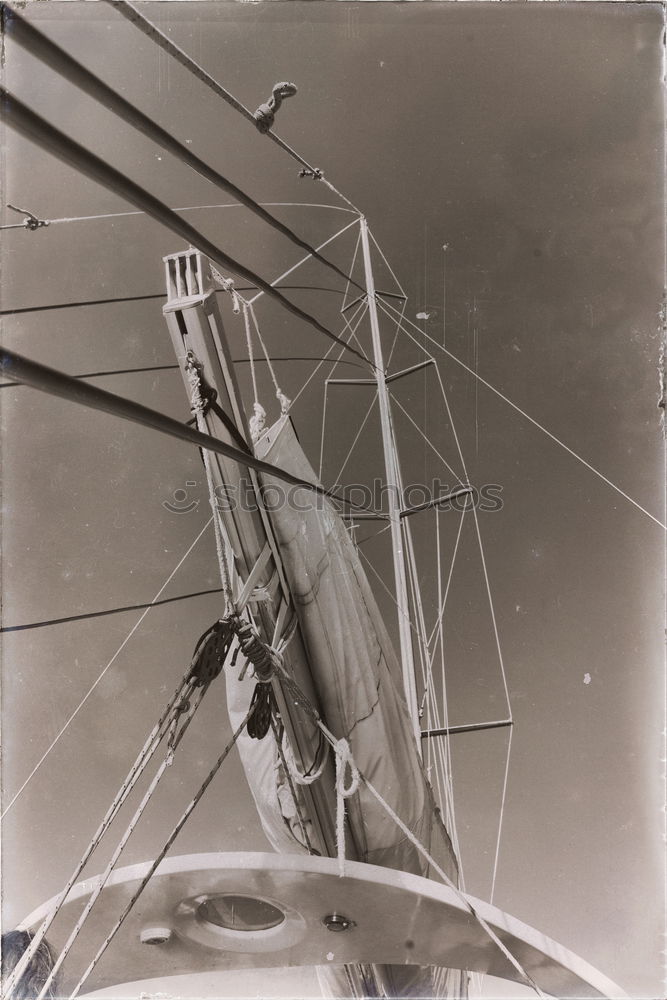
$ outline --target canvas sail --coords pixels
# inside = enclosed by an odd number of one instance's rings
[[[417,838],[428,849],[454,882],[459,878],[454,852],[425,778],[403,694],[398,661],[355,548],[340,517],[330,502],[302,488],[286,493],[284,484],[263,476],[266,503],[295,605],[322,717],[337,738],[347,738],[358,767]],[[254,741],[245,736],[238,742],[242,761],[265,833],[275,850],[286,852],[305,850],[293,800],[273,740]],[[429,865],[363,783],[353,797],[346,801],[350,855],[361,861],[427,876]],[[461,973],[403,965],[383,968],[384,987],[392,996],[461,996]],[[256,449],[258,456],[310,482],[316,479],[288,417],[284,417],[260,439]],[[239,681],[232,671],[227,677],[229,706],[234,726],[243,718],[253,686],[250,680]],[[325,985],[332,996],[350,995],[343,970],[327,969]]]

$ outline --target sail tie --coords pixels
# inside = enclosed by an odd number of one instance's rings
[[[334,748],[336,760],[336,794],[337,798],[336,819],[336,841],[339,872],[340,877],[345,876],[345,800],[355,794],[359,786],[360,774],[352,755],[348,741],[344,738],[335,741]],[[349,768],[350,780],[349,784],[345,784],[346,773]]]

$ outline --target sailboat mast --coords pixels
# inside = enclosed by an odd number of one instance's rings
[[[388,499],[396,598],[403,683],[404,690],[416,742],[421,755],[421,736],[416,689],[414,655],[413,651],[403,532],[400,515],[402,498],[395,447],[392,431],[389,397],[386,381],[367,220],[362,216],[360,220],[360,228],[375,368],[374,375],[377,385]]]

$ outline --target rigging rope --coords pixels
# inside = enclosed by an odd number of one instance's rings
[[[182,713],[186,717],[177,732],[170,726],[169,741],[166,755],[156,772],[111,856],[109,861],[102,875],[95,879],[95,886],[88,900],[58,956],[49,976],[36,1000],[43,1000],[45,994],[76,940],[80,931],[113,871],[122,852],[151,799],[166,770],[172,765],[175,752],[189,726],[209,686],[208,682],[201,686],[194,703],[190,705],[190,699],[196,688],[198,682],[190,676],[180,699],[174,707],[172,721],[178,725],[178,718]]]
[[[525,983],[532,988],[539,997],[547,1000],[546,996],[520,962],[516,958],[470,902],[467,897],[448,876],[418,839],[365,776],[360,773],[360,779],[383,808],[389,817],[396,823],[407,838],[428,862],[447,885],[453,890],[469,912],[522,977]]]
[[[256,458],[244,451],[234,447],[215,437],[198,431],[162,413],[43,365],[0,347],[0,370],[7,376],[30,385],[40,390],[90,408],[99,410],[233,459],[241,464],[295,486],[304,488],[355,509],[367,509],[342,495],[300,478],[279,467]]]
[[[316,367],[307,378],[301,388],[294,397],[292,401],[292,406],[296,403],[307,387],[323,365],[330,360],[330,356],[334,349],[335,345],[332,345]],[[368,309],[368,302],[362,301],[353,314],[353,321],[357,319],[356,327],[352,328],[347,318],[343,317],[346,325],[350,331],[350,335],[348,340],[352,338],[362,321]],[[331,373],[337,365],[345,362],[341,360],[344,352],[341,350],[336,358],[332,363]]]
[[[342,738],[335,741],[333,746],[336,764],[336,776],[335,780],[336,794],[336,840],[339,871],[339,876],[344,878],[345,872],[345,800],[355,794],[359,788],[360,773],[352,756],[349,744],[346,739]],[[349,785],[344,782],[348,768],[350,773]]]
[[[162,49],[167,52],[198,79],[224,100],[247,120],[257,127],[256,116],[228,91],[224,88],[176,44],[150,22],[127,0],[105,0]],[[360,214],[351,201],[335,188],[333,184],[327,180],[319,169],[313,166],[274,132],[270,130],[266,132],[270,139],[278,145],[310,173],[310,175],[319,179],[337,196],[353,209],[355,213]]]
[[[38,761],[2,813],[0,818],[4,818],[21,794],[68,728],[127,644],[141,625],[155,603],[160,597],[188,557],[211,523],[212,518],[210,518],[195,538],[166,579],[156,594],[154,599],[139,618],[96,679]]]
[[[234,746],[246,725],[252,713],[251,708],[232,736],[198,791],[185,810],[160,851],[152,863],[147,873],[93,959],[80,978],[71,995],[70,1000],[78,996],[82,986],[97,964],[155,872],[193,811]]]
[[[264,355],[275,390],[275,395],[280,405],[282,416],[287,414],[291,405],[291,401],[282,391],[278,383],[276,373],[266,346],[262,336],[260,327],[257,320],[253,306],[249,303],[246,303],[248,309],[254,325],[255,331]]]
[[[273,216],[240,188],[202,160],[183,144],[74,59],[25,20],[13,8],[7,8],[6,22],[10,37],[62,76],[101,103],[124,121],[221,189],[230,194],[263,221],[301,248],[306,250],[322,263],[347,280],[352,280],[336,265],[320,255],[310,244]],[[33,228],[47,224],[36,219],[29,212],[28,227]]]
[[[311,258],[312,254],[308,254],[302,258],[283,272],[270,282],[270,286],[274,288],[287,277],[296,271]],[[359,219],[355,219],[318,245],[316,249],[320,251],[345,233],[354,226],[359,224]],[[263,290],[256,293],[249,301],[251,305],[260,298],[264,292]],[[344,295],[345,296],[349,287],[349,278]]]
[[[501,801],[495,851],[492,875],[491,887],[489,901],[492,905],[494,899],[501,841],[509,772],[511,749],[512,743],[513,727],[510,726],[504,773]]]
[[[455,355],[420,328],[410,320],[404,317],[404,321],[414,328],[421,336],[433,343],[436,347],[517,412],[584,466],[640,511],[662,528],[667,531],[667,526],[586,460],[536,420],[499,390],[468,366]],[[403,332],[410,336],[423,350],[423,345],[404,327]],[[388,316],[387,308],[397,312],[389,303],[385,304],[380,302]]]
[[[430,659],[423,605],[421,598],[420,583],[414,548],[411,523],[406,518],[402,525],[408,556],[408,565],[412,588],[413,604],[416,609],[420,657],[425,687],[427,683],[427,663]],[[440,745],[438,749],[442,770],[441,780],[445,798],[449,795],[449,808],[451,823],[451,838],[463,888],[466,889],[457,829],[452,784],[451,757],[448,768]],[[399,487],[402,497],[404,494],[404,483],[400,466],[394,425],[390,416],[390,427],[394,451],[396,458],[396,467]]]
[[[194,246],[218,265],[233,271],[256,285],[290,312],[328,337],[342,344],[341,339],[318,320],[283,296],[277,289],[216,246],[165,204],[85,148],[52,126],[2,87],[0,91],[3,115],[8,124],[21,134],[89,177],[141,208],[159,222]],[[349,344],[346,348],[371,367],[372,362]]]
[[[266,411],[259,401],[258,392],[250,327],[249,322],[249,316],[248,303],[244,301],[243,306],[243,313],[244,325],[253,390],[253,415],[249,421],[249,427],[252,440],[256,444],[264,429],[265,425]]]
[[[271,714],[270,722],[276,745],[277,750],[288,784],[292,798],[298,823],[300,828],[303,840],[302,845],[307,849],[309,854],[314,854],[313,847],[307,829],[307,822],[303,816],[301,806],[295,786],[292,773],[286,757],[286,747],[288,744],[284,747],[282,737],[275,719]]]
[[[172,370],[180,370],[180,366],[176,364],[139,367],[127,369],[120,369],[104,370],[72,375],[75,379],[89,379],[101,377],[107,377],[130,374]],[[272,364],[283,362],[311,362],[325,361],[327,358],[303,356],[281,357],[272,356],[270,360]],[[0,383],[0,389],[22,387],[25,383],[18,381]],[[241,364],[248,363],[248,358],[231,358],[233,364]],[[357,363],[344,360],[339,363],[360,367]],[[268,359],[260,358],[255,358],[255,363],[263,363]]]
[[[452,578],[466,510],[461,512],[454,549],[445,588],[444,597],[442,591],[442,582],[440,520],[437,509],[432,513],[436,523],[438,588],[438,642],[440,650],[443,714],[443,723],[445,728],[449,728],[449,708],[446,677],[444,639],[444,615]],[[453,782],[453,768],[450,739],[446,739],[443,744],[440,740],[438,746],[442,759],[442,765],[445,772],[446,790],[452,835],[456,847],[463,885],[465,886],[461,853],[456,818]],[[433,651],[433,656],[429,664],[429,670],[432,670],[437,646]],[[436,719],[435,728],[439,727]]]
[[[189,682],[190,667],[183,677],[174,694],[147,738],[140,752],[72,874],[49,912],[36,932],[26,951],[4,984],[5,995],[9,998],[54,921],[75,883],[150,761],[166,732],[165,725],[168,721],[176,704],[180,702]]]
[[[306,786],[311,785],[321,777],[324,771],[327,759],[327,754],[326,749],[328,745],[326,741],[322,741],[322,747],[318,743],[318,748],[312,765],[308,772],[302,773],[299,771],[289,740],[285,739],[283,748],[286,761],[286,765],[292,777],[296,784]],[[316,762],[320,756],[319,764]]]
[[[124,212],[106,213],[74,217],[66,217],[44,220],[46,226],[68,223],[87,221],[93,221],[145,215],[144,211],[126,211]],[[261,207],[301,207],[327,209],[351,213],[351,211],[340,206],[312,203],[260,202]],[[189,206],[173,208],[177,212],[224,209],[242,207],[236,203],[224,203],[222,204]],[[29,228],[24,223],[0,225],[0,231],[21,228]]]
[[[386,801],[369,780],[358,768],[350,753],[349,746],[345,740],[338,740],[323,723],[318,713],[298,685],[283,668],[278,667],[280,675],[296,699],[296,703],[302,705],[304,709],[335,751],[339,747],[340,762],[341,791],[353,794],[352,788],[362,782],[375,798],[387,814],[396,824],[404,835],[425,859],[442,880],[457,896],[471,915],[521,976],[526,984],[530,986],[540,998],[548,999],[523,966],[515,957],[485,920],[480,915],[464,893],[450,878],[415,835]],[[352,780],[346,790],[343,782],[344,768],[349,762],[352,774]]]
[[[125,606],[47,620],[12,626],[4,626],[0,628],[0,634],[5,633],[22,631],[79,621],[89,620],[116,614],[152,608],[171,603],[207,595],[221,593],[223,588],[212,588],[209,589],[152,601],[147,603]]]

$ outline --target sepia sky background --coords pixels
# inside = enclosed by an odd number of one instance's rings
[[[664,919],[662,832],[664,532],[654,519],[664,522],[664,472],[657,375],[664,267],[662,9],[658,4],[272,3],[149,3],[141,9],[251,109],[267,99],[276,80],[293,80],[300,89],[276,117],[277,130],[361,209],[410,298],[406,315],[643,507],[639,509],[434,346],[473,483],[502,486],[502,510],[479,515],[515,723],[495,903],[585,957],[634,997],[660,996]],[[0,389],[3,427],[3,607],[6,626],[150,601],[206,522],[206,497],[197,449],[20,387]],[[10,927],[62,887],[159,711],[189,662],[195,640],[221,612],[218,597],[205,597],[152,610],[5,817],[3,837],[3,922]],[[104,3],[29,4],[23,15],[259,201],[342,204],[317,181],[298,179],[295,164]],[[2,310],[163,292],[162,255],[182,249],[183,243],[143,215],[4,232]],[[8,803],[139,618],[130,613],[3,635],[3,794]],[[25,102],[175,208],[230,200],[18,49],[10,37],[6,42],[5,84]],[[70,373],[171,364],[174,357],[156,300],[3,316],[3,344]],[[502,718],[506,709],[471,518],[462,532],[447,622],[452,724]],[[508,731],[452,737],[458,826],[468,890],[485,899],[489,892]],[[3,200],[50,219],[122,212],[132,206],[5,130]],[[205,774],[228,730],[222,693],[212,689],[163,793],[128,846],[124,864],[149,859]],[[218,778],[174,852],[265,848],[237,761]],[[239,209],[187,213],[213,241],[270,280],[300,258],[301,252]],[[177,371],[98,378],[95,383],[186,420],[188,407]],[[329,346],[317,333],[262,302],[257,314],[273,354],[319,358]],[[363,402],[346,394],[330,399],[322,477],[328,484],[366,412]],[[435,378],[424,374],[396,390],[401,402],[457,465],[452,432],[439,418]],[[206,533],[163,596],[216,587],[214,538]],[[332,209],[273,208],[273,212],[310,240],[325,239],[353,217]],[[410,482],[448,476],[398,410],[395,417]],[[318,467],[322,385],[316,378],[294,408],[296,431]],[[381,465],[373,417],[343,478],[351,483]],[[433,612],[433,516],[414,521],[429,613]],[[337,325],[335,294],[292,291],[293,300]],[[278,366],[283,391],[294,396],[315,365],[302,360]],[[377,539],[366,549],[379,574],[391,583],[389,558]],[[309,264],[302,283],[341,289],[336,277]],[[173,513],[163,506],[181,488],[199,505],[191,513]],[[452,512],[440,514],[444,549],[451,553],[458,522]],[[338,263],[349,262],[355,243],[350,233],[330,250]],[[242,330],[228,317],[233,356],[246,354]],[[401,340],[394,362],[419,360]],[[388,617],[392,608],[380,586],[377,596]],[[269,382],[261,376],[268,410],[273,403]]]

